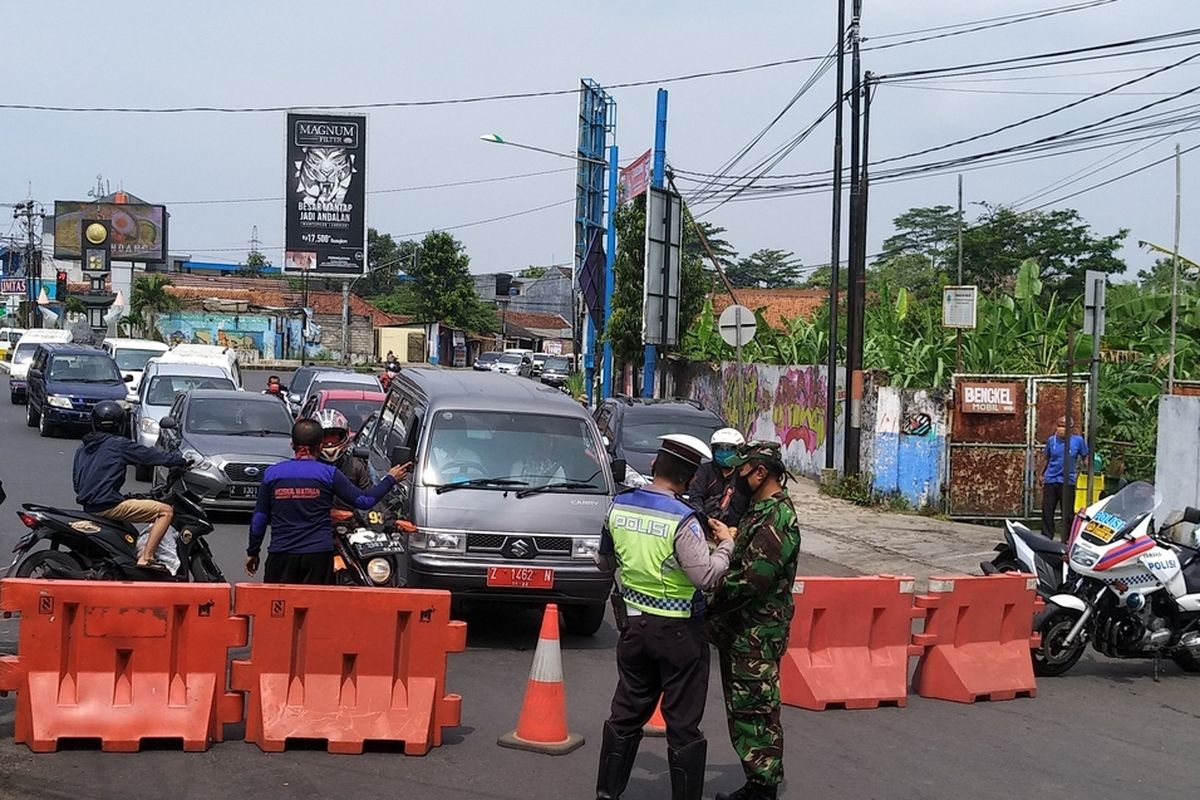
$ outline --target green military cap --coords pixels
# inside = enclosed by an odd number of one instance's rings
[[[730,463],[734,467],[753,462],[759,462],[778,467],[779,471],[783,469],[782,448],[780,443],[755,440],[751,440],[740,446]]]

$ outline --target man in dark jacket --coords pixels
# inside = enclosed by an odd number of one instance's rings
[[[126,499],[122,493],[128,465],[180,467],[187,466],[188,462],[182,455],[150,448],[132,442],[126,435],[127,413],[116,401],[103,401],[95,405],[92,412],[92,433],[85,436],[74,457],[73,481],[77,502],[85,512],[117,521],[151,523],[148,540],[137,561],[139,566],[158,567],[154,555],[172,520],[173,510],[169,504],[147,499]]]
[[[688,500],[693,507],[703,512],[711,519],[716,519],[731,527],[736,528],[748,506],[749,498],[737,485],[735,470],[731,463],[737,452],[737,448],[744,443],[743,435],[734,428],[723,428],[713,434],[710,441],[713,458],[699,467],[688,487]]]
[[[332,464],[360,489],[369,489],[373,486],[367,465],[363,460],[354,456],[350,450],[351,440],[348,421],[344,414],[334,408],[325,408],[312,417],[322,426],[322,442],[318,457],[322,461]],[[352,505],[335,498],[334,508],[346,510],[353,509]]]
[[[297,457],[273,465],[266,470],[250,526],[245,571],[252,577],[259,568],[259,554],[268,526],[272,532],[263,581],[271,583],[329,584],[333,577],[333,546],[330,528],[330,517],[335,497],[363,510],[373,508],[408,472],[410,464],[393,466],[381,481],[364,493],[333,465],[317,460],[323,437],[320,423],[312,419],[304,419],[295,423],[292,430],[292,445]]]

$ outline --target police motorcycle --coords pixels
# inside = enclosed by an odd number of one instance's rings
[[[336,584],[346,586],[391,587],[401,588],[407,585],[407,566],[404,540],[406,535],[417,530],[410,522],[397,519],[388,511],[372,510],[368,511],[335,509],[332,513],[334,544],[334,571]]]
[[[205,537],[214,529],[200,503],[200,497],[190,490],[182,479],[188,467],[170,469],[164,486],[144,496],[166,503],[174,509],[172,525],[155,554],[166,569],[137,566],[141,542],[146,535],[129,523],[112,520],[73,509],[61,509],[34,503],[24,503],[18,517],[29,530],[14,547],[15,556],[5,572],[5,577],[57,579],[133,581],[222,582],[226,580],[216,563]],[[49,549],[33,549],[42,541],[48,542]]]
[[[1156,531],[1152,515],[1160,500],[1152,485],[1138,481],[1078,512],[1067,543],[1069,574],[1060,592],[1051,596],[1044,611],[1034,621],[1042,643],[1033,653],[1034,672],[1040,676],[1062,676],[1079,660],[1089,641],[1097,652],[1115,658],[1154,658],[1156,678],[1161,656],[1169,656],[1185,671],[1200,672],[1200,550],[1167,540],[1161,536],[1178,522],[1200,523],[1200,508],[1186,508],[1181,520]]]
[[[1038,576],[1037,592],[1043,599],[1047,599],[1060,590],[1067,579],[1068,573],[1066,547],[1063,543],[1052,540],[1014,520],[1006,520],[1005,525],[1004,541],[995,546],[996,555],[992,561],[981,562],[980,567],[984,575],[1012,572],[1022,572]]]

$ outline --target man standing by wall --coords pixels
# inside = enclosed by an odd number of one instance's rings
[[[738,528],[726,578],[714,595],[707,611],[711,639],[718,648],[723,691],[732,745],[742,762],[747,784],[731,795],[717,794],[717,800],[775,800],[783,775],[783,736],[780,714],[779,664],[786,649],[793,608],[792,588],[801,541],[795,510],[784,486],[787,474],[778,443],[752,441],[742,446],[733,462],[742,488],[750,497],[750,505]]]
[[[1042,535],[1054,539],[1057,511],[1062,504],[1075,502],[1073,497],[1064,497],[1064,484],[1075,485],[1077,476],[1076,467],[1078,459],[1089,456],[1089,448],[1083,437],[1077,434],[1071,434],[1069,445],[1065,442],[1066,432],[1066,417],[1060,417],[1057,423],[1056,430],[1047,440],[1045,448],[1041,456],[1043,463]]]

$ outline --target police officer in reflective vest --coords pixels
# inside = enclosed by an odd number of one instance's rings
[[[645,726],[660,699],[667,729],[668,755],[673,800],[700,800],[708,745],[700,730],[707,694],[710,660],[703,622],[703,592],[713,589],[726,573],[733,544],[731,529],[717,521],[707,521],[680,498],[702,461],[712,457],[707,445],[691,435],[664,435],[652,469],[652,484],[618,494],[610,509],[596,562],[608,572],[620,567],[618,584],[614,591],[614,611],[620,632],[617,648],[618,684],[604,729],[596,792],[597,800],[616,800],[625,789]],[[707,523],[719,545],[711,552],[703,529]]]

